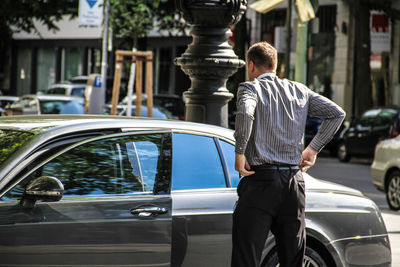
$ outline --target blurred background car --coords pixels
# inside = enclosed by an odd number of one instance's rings
[[[385,192],[387,202],[390,208],[394,210],[400,210],[400,135],[398,137],[381,141],[376,145],[374,158],[371,167],[371,173],[372,181],[375,187],[379,190]]]
[[[82,84],[62,83],[57,83],[59,84],[54,84],[52,85],[48,88],[44,90],[39,91],[38,94],[57,95],[75,96],[84,97],[85,87],[86,89],[86,84]]]
[[[308,145],[317,133],[321,125],[322,121],[322,119],[314,117],[308,117],[306,123],[305,129],[304,140],[305,147],[308,146]],[[345,123],[342,123],[340,127],[332,139],[324,148],[324,150],[329,151],[330,156],[337,156],[338,146],[340,142],[340,137],[342,132],[345,128]]]
[[[70,82],[74,84],[87,84],[87,82],[89,78],[89,76],[85,75],[81,75],[79,76],[75,76],[69,79],[69,83]]]
[[[53,95],[25,95],[21,97],[20,96],[19,100],[8,106],[5,110],[5,115],[9,116],[14,115],[26,115],[33,114],[31,115],[50,114],[84,114],[84,99],[80,97],[67,96]]]
[[[348,162],[352,157],[373,158],[376,144],[381,140],[397,137],[400,132],[400,107],[383,107],[381,108],[376,108],[368,110],[362,114],[362,116],[358,119],[353,120],[349,127],[342,132],[340,142],[338,146],[338,159],[343,162]]]
[[[20,98],[16,96],[6,96],[0,95],[0,116],[3,115],[4,112],[6,107],[11,104],[15,102]]]
[[[157,94],[153,96],[153,103],[154,107],[159,110],[163,113],[166,113],[167,117],[171,119],[171,118],[175,119],[184,120],[185,104],[182,98],[177,95],[169,95]],[[147,95],[142,93],[142,107],[147,106]],[[128,98],[126,95],[122,100],[120,105],[128,105]],[[136,94],[132,94],[132,105],[136,105]],[[147,115],[147,110],[146,113]]]
[[[155,106],[153,106],[152,110],[153,114],[152,118],[167,119],[176,119],[176,117],[172,115],[169,111],[161,107]],[[117,108],[116,115],[122,116],[126,116],[127,114],[127,109],[128,109],[127,105],[117,105]],[[141,117],[148,117],[148,109],[146,105],[142,105],[141,108]],[[110,115],[111,113],[111,105],[107,105],[105,108],[104,115]],[[136,116],[136,106],[132,104],[131,109],[131,116]]]
[[[232,215],[237,198],[237,188],[240,178],[234,167],[234,139],[232,130],[211,125],[169,120],[158,120],[104,116],[61,116],[20,116],[0,118],[0,147],[5,148],[0,150],[0,231],[1,265],[9,266],[132,266],[229,266],[231,259],[231,239]],[[306,245],[305,266],[319,267],[336,266],[366,266],[387,267],[391,265],[391,252],[388,234],[379,210],[375,203],[357,190],[320,180],[304,174],[306,196]],[[262,254],[262,267],[278,266],[276,247],[273,236],[269,235]]]

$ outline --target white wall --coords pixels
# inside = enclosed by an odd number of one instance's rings
[[[39,22],[35,20],[34,24],[39,33],[29,33],[25,32],[15,33],[12,38],[16,40],[25,39],[23,40],[30,39],[102,39],[102,27],[97,27],[79,26],[78,16],[70,21],[69,16],[64,16],[62,20],[61,20],[56,23],[59,29],[58,31],[49,31],[47,27]]]

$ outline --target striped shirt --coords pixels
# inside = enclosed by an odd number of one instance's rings
[[[304,146],[303,139],[307,117],[320,117],[323,121],[317,133],[308,146],[318,152],[328,143],[339,128],[345,116],[345,112],[340,107],[330,100],[314,92],[302,84],[284,79],[280,79],[272,73],[264,73],[254,80],[240,84],[237,94],[237,112],[235,124],[235,135],[236,143],[235,152],[239,154],[245,154],[246,158],[250,165],[260,165],[266,163],[278,163],[299,165]]]

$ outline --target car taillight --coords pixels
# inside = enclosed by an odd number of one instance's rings
[[[390,138],[394,138],[398,136],[399,134],[399,132],[395,130],[390,134]]]

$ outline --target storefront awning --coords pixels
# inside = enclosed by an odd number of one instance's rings
[[[265,14],[266,13],[273,9],[273,8],[283,2],[285,0],[259,0],[248,6],[258,12]]]
[[[295,4],[297,11],[297,13],[301,22],[306,22],[314,18],[315,18],[315,13],[314,8],[310,0],[296,0]]]
[[[295,4],[297,13],[301,22],[306,22],[314,18],[315,18],[315,9],[318,5],[318,0],[295,0]],[[260,13],[264,14],[270,11],[278,5],[282,3],[285,0],[259,0],[249,5],[249,7],[255,10]]]

